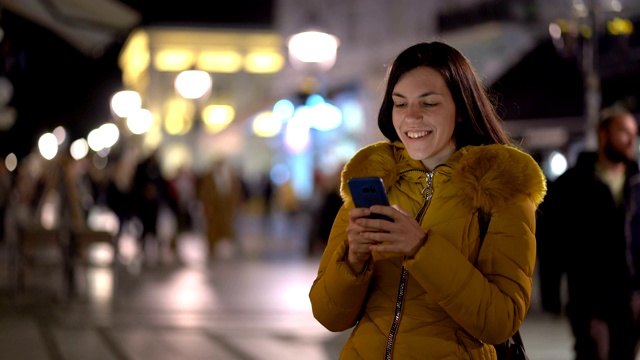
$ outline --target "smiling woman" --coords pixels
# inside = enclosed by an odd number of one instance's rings
[[[419,354],[424,358],[497,359],[494,344],[501,344],[518,330],[530,306],[535,259],[535,212],[545,193],[545,178],[539,166],[531,156],[513,146],[504,131],[492,103],[470,63],[459,51],[441,42],[414,44],[399,54],[389,70],[385,92],[378,116],[378,127],[388,140],[365,146],[351,158],[342,171],[341,194],[344,202],[335,219],[310,294],[314,317],[331,332],[353,329],[341,352],[341,359],[370,358],[412,358]],[[378,177],[383,180],[391,206],[356,207],[347,183],[356,177]],[[392,221],[369,218],[372,213],[388,216]]]

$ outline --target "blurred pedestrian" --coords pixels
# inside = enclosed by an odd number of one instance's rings
[[[210,258],[215,257],[228,258],[233,256],[236,250],[235,236],[236,238],[235,225],[236,215],[243,199],[242,183],[230,164],[225,159],[217,159],[199,180],[197,194],[202,206],[206,223],[206,233]]]
[[[177,219],[178,233],[186,232],[193,230],[194,222],[194,215],[197,210],[196,176],[190,166],[183,165],[178,168],[172,179],[170,179],[169,183],[175,194],[178,208]]]
[[[262,202],[263,213],[265,220],[269,219],[271,215],[274,189],[272,180],[269,171],[261,174],[259,181],[259,192]]]
[[[158,220],[161,208],[163,205],[175,215],[177,212],[178,207],[176,199],[170,188],[167,180],[162,172],[160,165],[158,151],[154,150],[149,156],[139,162],[135,170],[132,187],[132,192],[134,203],[134,211],[133,215],[139,219],[142,225],[142,230],[139,239],[141,255],[144,256],[145,252],[145,245],[146,241],[152,241],[158,246],[157,249],[160,250],[160,240],[158,230]]]
[[[38,210],[45,181],[44,170],[46,160],[34,152],[26,156],[19,163],[15,171],[15,180],[8,199],[4,223],[6,239],[7,243],[14,246],[20,241],[21,234],[25,229],[42,227]]]
[[[575,359],[596,359],[629,360],[635,359],[639,336],[637,318],[640,308],[640,195],[640,176],[635,156],[638,131],[637,119],[625,109],[609,108],[603,110],[597,130],[598,147],[596,152],[584,152],[580,154],[575,165],[549,185],[549,192],[540,208],[539,224],[537,236],[540,247],[541,294],[544,310],[557,313],[561,311],[561,294],[558,288],[561,276],[566,273],[568,288],[568,299],[566,310],[573,331]]]
[[[328,240],[333,223],[338,212],[343,203],[342,197],[340,193],[341,170],[336,172],[327,176],[321,176],[322,180],[318,181],[314,192],[318,193],[319,199],[319,205],[313,214],[314,220],[311,225],[308,251],[308,255],[312,257],[323,252]],[[341,168],[345,165],[339,167],[339,170],[343,169]]]
[[[545,194],[545,180],[541,169],[531,156],[513,146],[502,126],[495,109],[470,63],[459,51],[441,42],[418,43],[402,51],[394,61],[388,73],[386,88],[378,116],[378,128],[388,140],[365,146],[349,160],[342,173],[341,193],[345,201],[335,220],[310,293],[313,315],[330,331],[343,331],[354,327],[340,354],[340,359],[496,359],[494,344],[502,343],[516,333],[529,309],[535,261],[535,210]],[[351,177],[382,177],[391,205],[355,208],[347,183]],[[364,218],[373,212],[389,216],[393,221]],[[489,225],[481,248],[481,223]]]
[[[124,161],[120,158],[114,158],[105,170],[106,174],[105,197],[105,204],[116,216],[118,220],[118,230],[115,237],[117,242],[122,235],[126,226],[133,216],[134,207],[132,203],[132,196],[131,189],[133,176],[131,174],[133,171],[126,172],[124,166]]]

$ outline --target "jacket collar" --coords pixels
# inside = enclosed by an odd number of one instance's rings
[[[546,192],[546,179],[539,166],[531,156],[512,146],[494,144],[479,146],[467,146],[455,152],[447,161],[446,166],[441,173],[450,180],[462,197],[466,198],[471,206],[489,209],[500,205],[516,196],[527,196],[537,205],[541,202]],[[399,141],[394,143],[382,141],[365,147],[358,151],[346,165],[342,173],[341,195],[345,201],[351,198],[347,184],[347,180],[352,177],[371,176],[381,177],[388,190],[402,175],[413,176],[427,171],[422,162],[410,158],[403,144]],[[406,172],[409,170],[420,170],[415,172]]]

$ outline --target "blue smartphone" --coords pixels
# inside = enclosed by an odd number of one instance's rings
[[[373,205],[382,205],[389,206],[389,202],[382,178],[376,177],[356,177],[348,180],[348,184],[354,203],[356,207],[365,207],[367,208]],[[381,214],[371,213],[367,218],[388,220],[389,221],[394,221],[390,217]]]

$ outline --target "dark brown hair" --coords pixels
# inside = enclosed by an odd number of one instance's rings
[[[458,149],[468,145],[498,144],[512,144],[511,140],[502,127],[501,120],[496,112],[494,104],[487,91],[483,86],[471,64],[458,50],[446,44],[439,42],[417,43],[404,50],[397,56],[388,72],[386,88],[378,116],[378,126],[384,136],[392,142],[400,140],[393,125],[392,116],[393,104],[392,95],[395,85],[404,74],[418,67],[423,66],[429,67],[437,71],[443,78],[452,96],[456,109],[457,122],[454,131],[455,142]]]

